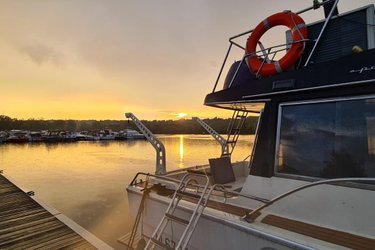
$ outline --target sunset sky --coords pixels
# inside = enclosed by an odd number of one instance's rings
[[[185,113],[186,117],[197,116],[204,118],[219,116],[226,117],[231,116],[231,112],[202,106],[205,95],[211,91],[227,48],[229,37],[252,28],[269,15],[287,9],[296,11],[311,5],[313,0],[240,0],[236,1],[222,0],[71,0],[0,0],[0,114],[18,118],[71,119],[124,119],[124,112],[132,112],[142,119],[174,119],[180,117]],[[374,0],[341,0],[339,7],[340,12],[374,3]],[[318,20],[324,16],[321,9],[302,16],[306,22]],[[270,42],[277,42],[276,35],[270,35]],[[237,52],[240,58],[242,52]]]

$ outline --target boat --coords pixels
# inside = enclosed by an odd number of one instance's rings
[[[124,131],[120,131],[115,135],[114,140],[120,140],[120,141],[122,140],[126,140],[127,138],[126,132]]]
[[[0,131],[0,144],[5,142],[8,137],[8,133],[4,131]]]
[[[110,140],[114,140],[117,133],[112,131],[113,130],[107,129],[103,129],[105,130],[100,130],[99,133],[99,140],[106,140],[104,141]]]
[[[59,135],[60,135],[62,143],[63,142],[74,142],[78,141],[78,140],[77,136],[75,132],[65,131],[60,131]]]
[[[61,134],[61,131],[57,130],[55,131],[44,131],[42,134],[43,141],[47,143],[57,143],[62,142],[63,138]]]
[[[135,218],[133,230],[119,240],[132,249],[354,249],[375,249],[375,220],[373,214],[375,203],[375,34],[374,4],[344,13],[338,13],[338,0],[314,1],[314,5],[300,11],[283,11],[266,18],[253,29],[229,38],[230,44],[212,92],[206,94],[204,105],[234,111],[228,130],[226,145],[218,158],[209,159],[209,164],[171,171],[166,171],[161,144],[145,129],[149,140],[157,150],[156,174],[139,172],[127,187],[130,212]],[[247,162],[231,162],[231,156],[243,125],[249,115],[258,115],[258,120],[252,153]],[[265,47],[258,41],[268,29],[280,25],[287,26],[286,43],[281,46]],[[324,9],[325,18],[305,25],[302,17],[305,13]],[[234,46],[244,50],[244,56],[230,66],[226,62]],[[219,90],[219,83],[223,80],[222,73],[229,67],[223,88]],[[236,39],[248,36],[247,44],[240,44]],[[278,57],[283,50],[285,55]]]
[[[117,140],[127,140],[142,139],[146,139],[146,137],[141,133],[133,129],[126,129],[122,131],[120,131],[116,134],[114,139]]]
[[[126,139],[146,139],[146,137],[141,133],[133,129],[126,129],[122,132],[124,132]]]
[[[44,140],[42,133],[43,132],[34,131],[29,133],[30,141],[31,142],[35,143],[39,142],[43,142]]]
[[[10,143],[25,143],[29,142],[29,138],[30,139],[27,131],[19,130],[12,130],[9,132],[9,136],[6,138],[5,142]]]
[[[99,137],[96,131],[80,131],[82,132],[77,132],[75,135],[78,141],[94,141],[99,140]]]

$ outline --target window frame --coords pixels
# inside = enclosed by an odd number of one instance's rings
[[[316,99],[312,99],[300,101],[296,101],[281,103],[278,106],[277,125],[275,150],[274,167],[274,176],[279,177],[284,177],[292,179],[307,181],[315,181],[327,179],[328,178],[322,178],[303,175],[290,174],[286,173],[282,173],[278,172],[278,163],[280,143],[280,133],[281,125],[282,111],[283,107],[287,106],[291,106],[311,104],[315,104],[335,102],[339,102],[356,100],[373,99],[375,100],[375,93],[370,95],[362,95],[346,97],[339,97]],[[374,185],[365,184],[357,183],[352,183],[343,185],[346,186],[355,187],[368,189],[375,190]]]

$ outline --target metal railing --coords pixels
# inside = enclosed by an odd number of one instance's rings
[[[331,179],[318,181],[306,184],[291,190],[280,195],[276,197],[249,213],[242,218],[248,222],[252,222],[260,215],[260,211],[267,207],[284,198],[292,194],[305,189],[315,186],[326,184],[334,184],[346,182],[375,182],[375,178],[337,178],[335,179]]]
[[[222,197],[226,200],[227,195],[239,196],[242,197],[254,200],[265,204],[269,202],[269,201],[270,200],[259,197],[251,195],[243,194],[239,192],[229,190],[224,186],[226,185],[218,184],[214,184],[211,192],[215,191],[222,192],[223,196]],[[141,175],[143,175],[147,177],[153,177],[153,178],[167,181],[172,182],[176,184],[180,183],[180,180],[164,176],[156,175],[151,174],[142,172],[138,172],[130,184],[130,186],[134,186],[140,183],[136,182],[137,178]],[[196,189],[199,193],[199,189],[203,189],[205,187],[202,185],[197,184],[193,183],[188,184],[190,187]],[[219,195],[214,195],[217,196]]]
[[[327,4],[334,2],[334,7],[332,8],[330,13],[326,20],[316,41],[314,41],[314,46],[307,59],[304,65],[305,68],[308,64],[311,58],[314,53],[317,46],[320,41],[321,37],[325,30],[327,25],[328,25],[329,21],[332,17],[334,10],[340,0],[329,0],[324,2],[314,1],[314,5],[294,13],[299,14],[304,13],[308,11],[317,9]],[[245,35],[251,34],[255,29],[251,29],[229,38],[229,46],[220,69],[213,88],[212,93],[214,93],[220,80],[229,56],[233,47],[233,45],[245,51],[245,47],[244,47],[233,40],[241,37]],[[309,39],[305,39],[295,42],[278,45],[257,51],[249,55],[245,55],[242,59],[241,62],[237,68],[235,73],[228,87],[230,88],[234,81],[238,73],[241,66],[245,60],[247,58],[251,56],[256,56],[257,53],[263,53],[268,50],[268,55],[273,54],[273,59],[279,51],[286,51],[286,48],[278,51],[270,52],[273,48],[291,45],[291,44],[309,41]],[[264,56],[263,65],[266,60],[268,56]],[[259,74],[260,68],[257,73],[257,77]]]
[[[248,213],[241,218],[242,219],[250,223],[254,221],[260,214],[260,211],[280,200],[290,195],[302,190],[312,187],[325,184],[333,184],[333,185],[346,182],[375,182],[375,178],[338,178],[334,179],[322,180],[309,183],[296,188],[286,192],[270,200],[262,198],[257,196],[249,195],[226,189],[225,185],[219,184],[214,184],[210,190],[210,197],[213,191],[222,192],[222,196],[224,199],[224,203],[226,203],[227,195],[239,196],[253,200],[263,203],[264,204]],[[143,175],[172,182],[178,184],[181,180],[159,175],[154,175],[147,173],[139,172],[132,181],[130,185],[136,185],[136,180],[139,175]],[[197,192],[199,192],[199,189],[204,188],[204,186],[192,183],[188,185],[193,188],[196,188]],[[218,196],[217,194],[213,196]]]

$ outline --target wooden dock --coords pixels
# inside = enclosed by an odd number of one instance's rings
[[[27,194],[7,179],[0,173],[0,249],[94,249],[101,248],[93,245],[57,218],[38,203]]]

